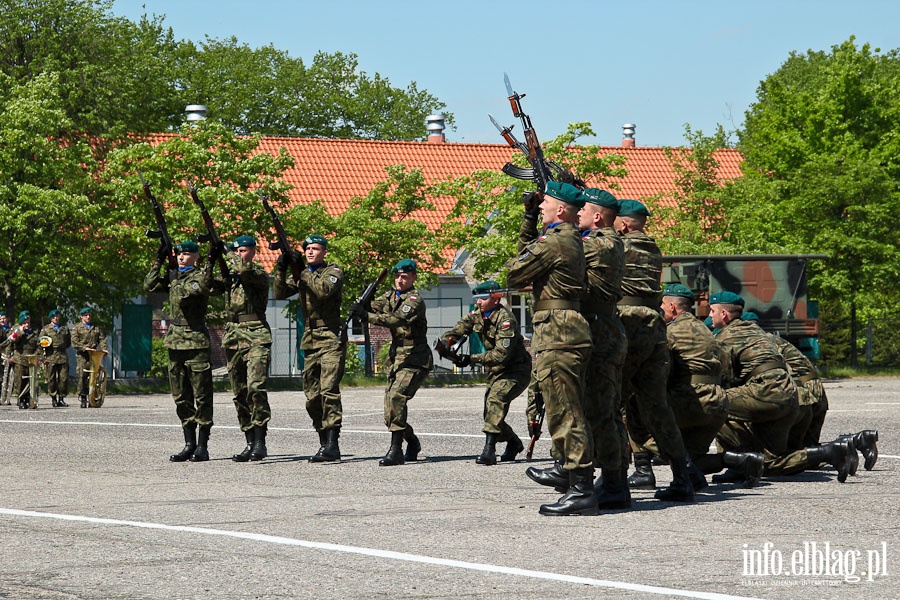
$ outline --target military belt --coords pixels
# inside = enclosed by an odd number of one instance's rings
[[[748,380],[767,372],[771,370],[780,369],[786,370],[786,366],[782,359],[782,361],[772,361],[766,362],[756,367],[748,374],[747,378]]]
[[[392,343],[393,346],[398,347],[411,347],[416,345],[420,343],[428,343],[426,342],[420,342],[416,340],[406,339],[402,339]]]
[[[712,375],[692,374],[691,377],[691,385],[708,384],[719,385],[721,382],[721,377]]]
[[[813,372],[812,372],[798,378],[799,382],[802,384],[804,384],[810,381],[814,380],[818,378],[817,373]]]
[[[265,321],[265,319],[254,313],[249,314],[239,315],[232,318],[232,323],[244,323],[254,321]]]
[[[582,314],[587,319],[595,318],[602,315],[612,315],[616,313],[616,305],[612,303],[601,303],[597,304],[590,305],[590,310]]]
[[[656,309],[659,309],[660,303],[659,299],[656,297],[651,298],[634,296],[625,296],[619,300],[617,304],[619,306],[643,306]]]
[[[193,328],[193,327],[190,322],[186,319],[178,318],[176,318],[171,321],[173,325],[184,327],[188,327]],[[201,326],[202,328],[202,323]]]
[[[340,326],[339,322],[335,321],[330,323],[323,319],[310,319],[304,324],[308,328],[320,328],[322,327],[335,328]]]
[[[580,301],[574,301],[554,299],[550,299],[548,300],[540,300],[534,304],[534,312],[546,310],[571,310],[580,311]]]

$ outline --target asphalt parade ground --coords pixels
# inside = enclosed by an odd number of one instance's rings
[[[483,444],[481,425],[483,386],[422,388],[410,404],[409,417],[423,444],[422,460],[397,467],[378,467],[391,438],[383,426],[381,388],[345,389],[341,464],[308,464],[307,459],[318,447],[300,391],[270,393],[273,414],[266,461],[238,464],[229,459],[244,446],[229,394],[217,392],[209,462],[174,464],[167,459],[184,445],[169,395],[109,395],[101,409],[79,409],[71,396],[69,408],[51,409],[46,395],[34,411],[0,406],[0,598],[94,599],[395,598],[899,598],[900,545],[898,488],[900,456],[900,378],[872,378],[825,382],[830,406],[822,440],[866,428],[878,428],[880,457],[872,472],[863,469],[840,485],[832,468],[774,480],[749,490],[713,483],[687,505],[655,501],[651,491],[635,491],[633,509],[585,517],[541,517],[539,504],[556,501],[558,494],[527,479],[525,458],[489,467],[473,463]],[[509,422],[525,439],[524,395],[513,403]],[[549,466],[547,433],[537,444],[533,465]],[[669,483],[669,467],[654,467],[659,486]]]

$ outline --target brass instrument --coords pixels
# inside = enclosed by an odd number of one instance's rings
[[[17,359],[20,364],[28,365],[28,384],[27,389],[24,385],[19,395],[20,400],[25,393],[29,393],[29,398],[30,408],[34,409],[37,408],[37,403],[39,388],[38,373],[38,369],[43,357],[36,354],[30,355],[20,355]]]
[[[90,369],[85,370],[90,374],[88,388],[88,398],[89,406],[93,408],[98,408],[102,406],[105,398],[106,388],[107,372],[101,363],[107,352],[102,350],[86,349],[90,359]]]
[[[44,335],[46,336],[41,336],[39,339],[39,343],[40,347],[44,348],[48,348],[52,343],[52,339],[48,336]]]
[[[9,394],[11,387],[12,364],[9,361],[9,357],[5,355],[0,355],[0,360],[2,360],[2,365],[0,365],[0,370],[2,370],[2,383],[0,383],[0,404],[5,405],[10,405]]]

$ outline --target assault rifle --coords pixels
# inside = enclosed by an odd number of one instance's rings
[[[442,339],[438,339],[435,341],[434,348],[438,355],[442,358],[450,361],[455,364],[459,359],[459,352],[469,336],[464,334],[457,340],[453,344],[448,347]]]
[[[530,421],[528,427],[531,438],[526,451],[526,459],[530,460],[532,458],[534,449],[536,442],[541,436],[541,430],[545,415],[546,407],[540,389],[536,387],[534,394],[535,402],[538,406],[538,411],[536,420]]]
[[[215,256],[222,275],[226,282],[230,280],[230,272],[227,262],[224,257],[226,250],[225,244],[221,240],[216,231],[215,225],[208,211],[203,202],[199,199],[196,186],[187,183],[191,197],[200,210],[207,232],[197,236],[198,241],[203,242],[209,242],[211,249],[211,256]]]
[[[294,279],[295,284],[300,290],[301,284],[301,271],[300,266],[291,258],[293,249],[288,239],[282,224],[278,215],[269,203],[269,197],[260,193],[260,197],[264,208],[269,214],[272,220],[276,235],[276,241],[269,242],[269,250],[279,250],[288,262]]]
[[[526,94],[519,94],[513,90],[508,75],[504,73],[504,79],[512,112],[514,117],[520,119],[524,131],[525,139],[524,143],[518,140],[512,133],[514,126],[502,127],[490,113],[489,118],[506,142],[523,153],[531,165],[530,169],[519,167],[507,162],[501,170],[508,175],[517,179],[534,181],[538,189],[538,193],[542,196],[548,181],[557,180],[567,172],[563,167],[551,161],[546,160],[529,116],[522,111],[521,100]]]
[[[388,269],[384,268],[373,282],[369,284],[356,300],[353,306],[366,307],[370,303],[378,288],[388,275]],[[344,322],[341,331],[341,339],[345,344],[347,340],[349,326],[355,314],[351,311]]]
[[[160,258],[165,251],[170,271],[177,271],[177,261],[174,252],[174,245],[168,231],[163,211],[161,206],[156,198],[152,193],[149,185],[144,179],[141,172],[137,171],[142,183],[144,194],[151,201],[157,225],[157,229],[146,229],[146,235],[151,238],[160,240]]]

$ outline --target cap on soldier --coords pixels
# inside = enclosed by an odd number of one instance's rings
[[[739,295],[733,292],[727,291],[723,291],[712,294],[709,299],[709,303],[710,305],[722,303],[738,305],[743,307],[745,303],[744,299]]]
[[[304,239],[301,245],[304,250],[306,249],[308,245],[315,244],[320,244],[323,248],[327,248],[327,241],[325,237],[319,234],[311,234]]]
[[[22,323],[28,318],[30,317],[30,313],[28,310],[24,310],[19,313],[18,317],[17,322],[21,324]]]
[[[247,235],[241,235],[234,240],[231,245],[232,249],[236,249],[240,247],[256,247],[256,243],[255,239],[251,236]]]
[[[392,269],[392,273],[396,274],[399,273],[417,273],[417,265],[415,261],[411,259],[401,259]]]
[[[592,203],[601,206],[618,211],[618,201],[611,193],[605,190],[594,188],[587,188],[582,192],[586,202]]]
[[[48,318],[51,318],[55,316],[60,314],[60,311],[57,309],[52,309],[48,314]]]
[[[199,245],[194,241],[190,240],[186,240],[178,244],[174,247],[176,253],[199,253]]]
[[[553,181],[549,181],[546,185],[545,193],[550,196],[557,199],[580,208],[584,206],[585,202],[585,196],[578,188],[572,185],[565,183]]]
[[[479,284],[473,289],[472,294],[475,295],[490,295],[490,293],[500,290],[500,286],[497,281],[492,280],[488,280]]]
[[[621,200],[618,200],[618,216],[651,216],[651,214],[645,205],[637,200],[629,199],[625,199]]]
[[[82,315],[87,314],[92,312],[92,309],[89,307],[85,307],[79,310],[79,315]]]
[[[663,296],[674,296],[686,298],[691,300],[695,300],[695,296],[691,289],[682,284],[675,283],[673,284],[667,284],[663,291]]]
[[[752,321],[759,322],[759,317],[757,313],[750,311],[742,312],[741,319],[745,321]]]

